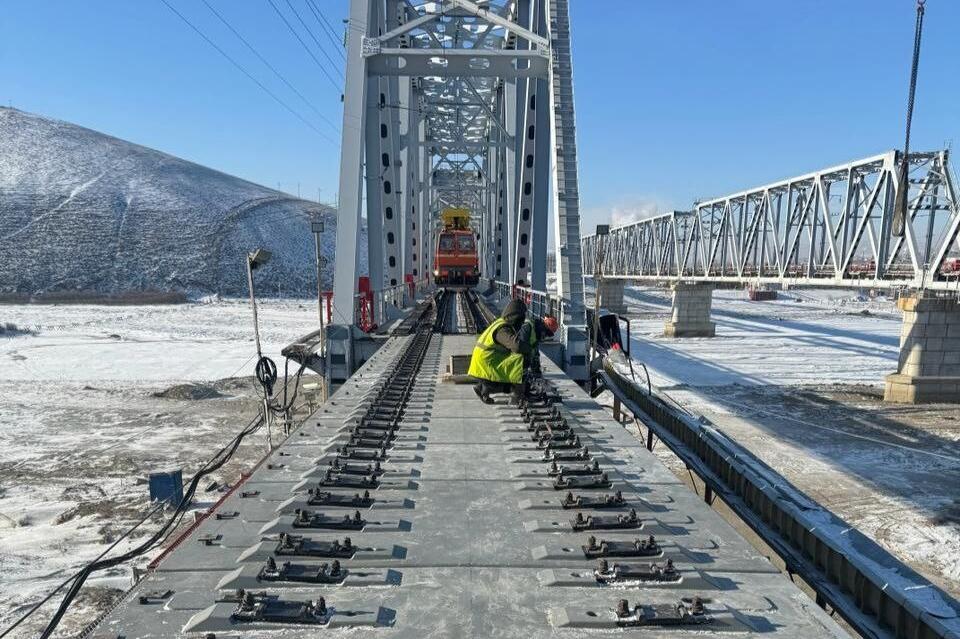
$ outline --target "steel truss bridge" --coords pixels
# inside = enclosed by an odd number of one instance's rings
[[[960,282],[960,206],[948,163],[949,152],[910,153],[908,210],[904,235],[896,238],[890,230],[897,193],[900,155],[893,151],[696,204],[692,211],[676,211],[610,230],[608,234],[583,237],[584,267],[587,273],[602,274],[603,278],[643,281],[682,281],[724,284],[784,284],[857,287],[957,289]]]
[[[350,0],[332,326],[295,341],[283,353],[306,366],[319,353],[327,378],[343,385],[166,548],[142,577],[84,637],[330,637],[546,639],[561,636],[590,639],[746,635],[843,638],[847,634],[822,608],[832,607],[865,637],[922,639],[960,636],[960,610],[949,597],[843,523],[709,425],[681,414],[609,367],[603,374],[618,402],[648,427],[647,446],[576,383],[587,376],[568,0]],[[771,264],[790,264],[806,223],[812,235],[806,264],[836,263],[865,234],[877,244],[877,264],[901,251],[873,227],[877,198],[891,199],[893,154],[846,167],[851,216],[838,230],[827,206],[839,169],[745,195],[648,222],[659,235],[652,255],[704,255],[706,276],[745,273],[742,256],[760,255]],[[485,281],[507,298],[521,281],[535,311],[560,311],[562,344],[546,339],[542,395],[515,405],[482,403],[457,368],[477,343],[475,333],[493,315],[478,294],[435,293],[414,301],[416,283],[430,283],[432,235],[440,208],[467,207],[475,213]],[[367,335],[356,327],[361,256],[366,248],[372,292],[391,306],[413,306],[386,330]],[[819,607],[709,507],[717,495],[776,550],[789,570],[816,590]],[[915,157],[933,213],[951,190],[944,154]],[[703,504],[653,454],[654,435],[667,443],[704,482]],[[553,211],[556,295],[546,296],[547,211]],[[916,256],[936,254],[931,241],[915,211],[907,241]],[[233,446],[270,422],[269,414],[291,413],[265,397],[263,413],[240,432]],[[204,474],[216,469],[219,452],[189,483],[185,508]],[[359,246],[364,217],[369,230],[367,247]],[[738,243],[728,238],[736,227],[745,231]],[[606,242],[629,236],[619,229]]]
[[[565,344],[582,333],[584,314],[570,35],[567,0],[447,0],[419,3],[402,0],[356,0],[351,3],[348,39],[333,309],[336,323],[352,324],[360,261],[359,232],[365,215],[369,231],[367,249],[371,287],[375,293],[429,280],[432,270],[433,236],[442,207],[469,207],[479,233],[481,270],[486,279],[525,283],[540,291],[546,289],[548,210],[552,209],[555,246],[560,247],[556,270]]]

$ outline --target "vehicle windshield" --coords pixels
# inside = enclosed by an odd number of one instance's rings
[[[472,252],[475,250],[475,246],[474,237],[471,235],[463,235],[458,237],[458,250],[462,252]]]
[[[438,250],[443,251],[453,251],[455,244],[455,239],[453,235],[447,234],[441,234],[439,238]]]

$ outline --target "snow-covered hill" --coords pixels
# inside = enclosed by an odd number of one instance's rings
[[[138,291],[182,291],[194,296],[216,293],[231,296],[245,293],[244,253],[259,246],[274,252],[274,260],[257,275],[263,294],[315,295],[315,249],[310,227],[312,218],[325,221],[322,251],[328,265],[324,270],[324,287],[331,286],[336,222],[334,210],[153,150],[75,125],[7,108],[0,108],[0,293],[45,293],[75,291],[110,294]]]

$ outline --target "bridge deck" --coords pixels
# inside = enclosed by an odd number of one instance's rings
[[[413,337],[393,337],[295,433],[167,557],[95,630],[94,637],[262,636],[264,630],[283,630],[283,637],[350,636],[376,625],[368,636],[408,638],[443,637],[644,637],[725,634],[795,637],[846,637],[842,630],[805,595],[670,473],[641,443],[547,361],[547,377],[563,396],[562,413],[614,485],[610,489],[573,491],[586,497],[621,491],[628,505],[610,510],[583,510],[584,514],[617,515],[636,509],[639,528],[574,532],[570,522],[578,511],[559,506],[566,491],[556,489],[518,408],[503,403],[484,405],[468,386],[441,382],[450,355],[468,353],[475,337],[433,335],[382,476],[371,507],[358,510],[365,521],[362,531],[294,528],[294,510],[304,507],[338,517],[355,512],[353,507],[306,506],[307,489],[317,484],[355,417],[364,412],[386,369]],[[273,556],[284,531],[321,542],[350,537],[357,554],[341,561],[347,575],[339,585],[317,585],[291,581],[263,581],[259,576],[268,556],[314,571],[324,559],[299,555]],[[599,539],[629,542],[653,535],[663,552],[659,556],[618,560],[637,564],[673,560],[680,577],[667,580],[599,585],[594,573],[598,560],[586,558],[582,548],[591,534]],[[674,606],[681,598],[703,597],[708,622],[690,627],[617,627],[615,609],[619,598],[634,604]],[[268,610],[297,616],[301,608],[282,609],[280,601],[302,602],[324,597],[328,613],[308,624],[298,621],[239,620],[234,592],[240,588],[276,595]],[[354,490],[333,490],[349,496]]]

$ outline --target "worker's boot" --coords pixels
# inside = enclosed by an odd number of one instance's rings
[[[495,403],[493,399],[489,397],[485,384],[481,383],[473,385],[473,389],[479,398],[486,404],[491,404]]]

